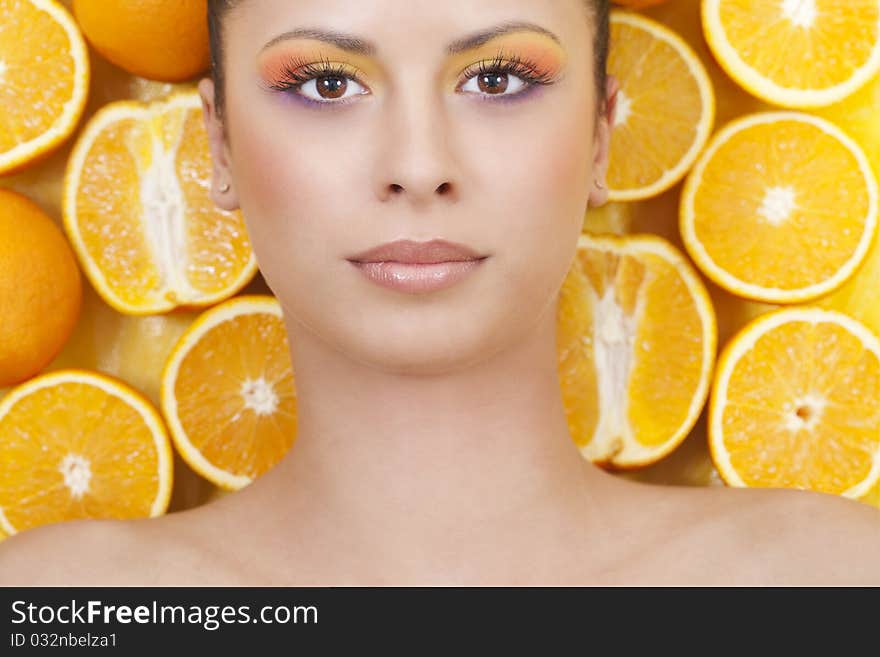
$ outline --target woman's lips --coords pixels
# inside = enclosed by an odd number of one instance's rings
[[[400,239],[378,246],[348,258],[370,281],[387,288],[409,293],[425,293],[450,287],[461,281],[477,268],[488,256],[479,253],[467,245],[440,239],[421,241]]]
[[[463,280],[487,258],[472,259],[429,263],[403,263],[394,261],[368,262],[349,261],[355,266],[372,282],[384,287],[411,294],[424,293],[448,288]]]

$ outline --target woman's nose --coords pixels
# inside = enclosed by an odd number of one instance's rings
[[[378,191],[382,201],[402,196],[415,205],[429,203],[434,197],[451,198],[459,191],[458,173],[448,118],[444,110],[442,99],[426,85],[421,84],[418,91],[414,91],[414,85],[406,86],[407,92],[390,94],[386,101],[381,131],[382,144],[376,165]]]

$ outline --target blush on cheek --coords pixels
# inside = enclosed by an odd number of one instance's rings
[[[274,217],[284,216],[298,200],[297,195],[303,188],[302,180],[308,175],[305,164],[293,155],[296,151],[292,137],[270,127],[272,124],[249,118],[241,133],[231,135],[231,141],[234,145],[233,155],[234,175],[237,190],[243,210],[246,210],[260,221],[273,221]]]
[[[296,250],[293,246],[298,240],[293,233],[299,229],[290,218],[296,216],[297,197],[297,179],[300,175],[290,157],[278,143],[267,139],[255,122],[247,125],[248,134],[231,134],[232,158],[236,191],[253,249],[265,280],[276,295],[287,295],[284,289],[289,275],[288,268]]]
[[[543,140],[537,141],[529,156],[533,178],[530,183],[533,193],[542,199],[548,209],[554,208],[557,213],[571,212],[585,206],[589,191],[588,181],[591,172],[592,150],[592,130],[581,120],[573,120],[566,123],[556,123],[556,129],[546,132]]]

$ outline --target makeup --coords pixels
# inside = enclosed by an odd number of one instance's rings
[[[505,34],[492,39],[472,50],[456,54],[450,60],[447,82],[452,83],[475,71],[474,66],[487,66],[491,63],[503,64],[509,61],[518,61],[527,63],[533,74],[544,82],[557,81],[566,63],[567,57],[563,48],[551,38],[542,34],[530,31],[522,31]]]
[[[368,57],[354,53],[346,52],[339,48],[313,39],[297,39],[280,42],[262,52],[258,59],[258,74],[264,87],[288,96],[306,105],[320,107],[343,105],[368,92],[365,80],[380,80],[380,69]],[[323,85],[319,94],[317,84]]]
[[[269,83],[284,77],[286,71],[291,61],[318,64],[325,62],[344,67],[348,73],[354,72],[362,77],[375,78],[380,75],[380,69],[369,57],[345,51],[332,45],[313,39],[299,39],[280,42],[262,52],[258,59],[258,72]]]
[[[566,53],[554,39],[530,30],[502,34],[476,47],[453,55],[445,68],[444,82],[462,93],[469,94],[481,100],[506,102],[523,99],[539,88],[557,82],[566,61]],[[259,57],[258,72],[266,88],[295,97],[297,101],[312,106],[344,105],[362,95],[370,93],[367,81],[381,81],[380,68],[367,56],[342,50],[333,45],[312,39],[283,40],[266,49]]]
[[[485,259],[450,261],[427,264],[413,264],[390,261],[380,262],[357,262],[349,261],[355,267],[370,281],[384,287],[411,294],[425,293],[448,288],[462,281],[482,265]]]

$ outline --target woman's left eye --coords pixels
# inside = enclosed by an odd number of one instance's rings
[[[298,85],[298,92],[313,102],[328,103],[337,102],[367,92],[360,84],[348,76],[341,75],[335,76],[316,77]],[[345,93],[352,89],[361,89],[349,95]]]
[[[500,71],[479,72],[470,78],[461,88],[465,92],[499,96],[502,95],[513,95],[520,92],[519,90],[527,86],[527,82],[518,76],[508,72]]]

